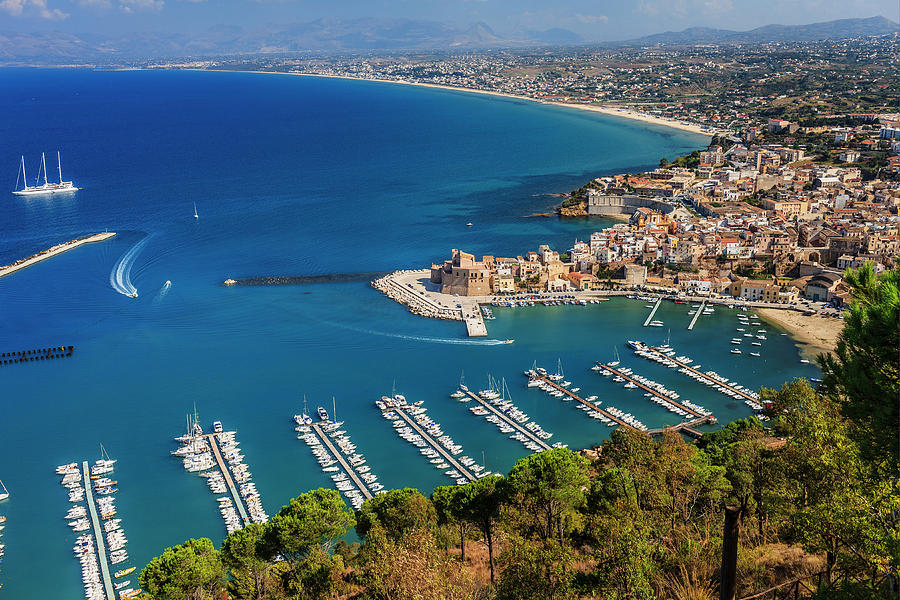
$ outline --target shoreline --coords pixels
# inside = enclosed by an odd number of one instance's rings
[[[324,78],[384,83],[431,88],[452,91],[487,95],[505,98],[532,102],[543,105],[574,109],[597,113],[652,125],[666,127],[711,138],[716,132],[704,131],[700,126],[638,112],[630,109],[607,107],[545,100],[501,92],[428,83],[386,79],[310,73],[270,71],[221,69],[178,69],[189,71],[209,71],[239,73],[267,74]]]
[[[818,354],[829,354],[833,352],[837,342],[838,335],[843,328],[844,321],[840,319],[804,314],[795,310],[783,310],[767,308],[759,308],[754,310],[761,318],[786,330],[789,336],[795,343],[803,357],[813,362]]]

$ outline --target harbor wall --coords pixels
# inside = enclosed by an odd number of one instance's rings
[[[663,214],[669,214],[675,209],[671,204],[654,198],[639,196],[634,194],[616,195],[595,193],[588,195],[588,215],[632,215],[636,209],[644,207],[656,210]]]

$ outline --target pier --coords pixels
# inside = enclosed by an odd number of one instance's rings
[[[488,402],[484,400],[474,393],[467,389],[463,389],[466,395],[494,414],[506,424],[513,428],[527,437],[531,441],[538,445],[543,450],[549,450],[551,447],[527,428],[523,427],[517,422]]]
[[[396,407],[391,407],[390,410],[394,412],[422,437],[422,439],[436,451],[466,479],[471,482],[477,479],[470,471],[455,459],[453,455],[449,452],[436,440],[427,432],[423,429],[411,418],[406,413],[404,409]]]
[[[661,304],[662,300],[662,297],[659,297],[656,302],[647,318],[643,324],[644,327],[647,327],[652,320]]]
[[[0,365],[13,364],[43,360],[48,360],[72,356],[74,350],[74,346],[64,346],[0,353]]]
[[[223,475],[226,484],[235,502],[236,508],[245,526],[251,523],[245,507],[244,502],[240,495],[238,490],[233,481],[230,471],[223,461],[215,433],[203,436],[209,440],[211,449],[214,457]]]
[[[539,374],[538,378],[552,387],[568,396],[572,399],[586,407],[599,413],[610,420],[621,426],[634,429],[634,427],[626,422],[596,405],[582,398],[573,392],[564,387],[559,385],[545,376]]]
[[[85,461],[82,464],[83,479],[86,502],[90,516],[98,555],[98,560],[107,600],[115,600],[116,596],[109,570],[109,566],[104,538],[104,531],[101,525],[94,500],[89,462]]]
[[[665,358],[675,363],[678,367],[696,375],[709,385],[721,387],[740,396],[743,399],[758,402],[758,399],[728,384],[723,383],[708,375],[672,357],[666,356]],[[657,352],[661,352],[658,348],[652,347],[649,349]]]
[[[690,323],[687,328],[689,331],[693,329],[697,321],[706,305],[707,301],[703,300],[700,306],[696,311]]]
[[[702,432],[697,431],[694,427],[714,422],[716,420],[711,415],[686,422],[681,423],[673,426],[650,430],[647,433],[652,436],[661,435],[668,431],[684,434],[694,439],[698,439],[702,437]]]
[[[350,478],[367,501],[374,497],[366,484],[361,480],[356,472],[350,465],[346,458],[340,450],[336,448],[325,432],[322,429],[320,423],[312,423],[310,426],[312,430],[328,449],[339,463],[345,472]]]
[[[5,276],[44,260],[68,251],[87,243],[98,242],[108,239],[116,235],[114,232],[103,232],[75,239],[65,243],[62,243],[10,264],[0,267],[0,277]]]
[[[654,389],[646,385],[615,368],[598,361],[597,365],[612,372],[614,376],[618,376],[635,385],[641,389],[688,413],[692,416],[698,418],[705,417],[701,413],[668,397]]]

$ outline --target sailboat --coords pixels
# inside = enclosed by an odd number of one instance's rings
[[[619,365],[620,363],[620,359],[617,351],[617,347],[614,347],[615,355],[616,360],[609,363],[608,362],[608,366],[610,366],[614,367]]]
[[[4,484],[0,480],[0,488],[2,488],[2,492],[0,492],[0,501],[8,499],[10,494]]]
[[[30,195],[49,194],[63,192],[73,192],[81,188],[75,187],[72,181],[63,181],[61,173],[61,161],[59,151],[58,154],[58,163],[59,183],[49,183],[47,176],[46,162],[44,153],[42,153],[41,166],[34,186],[27,185],[27,178],[24,157],[22,155],[19,171],[23,184],[23,189],[14,189],[13,194],[18,195]],[[37,185],[41,176],[41,171],[43,173],[44,184]],[[16,188],[18,188],[18,174],[17,179]]]
[[[197,219],[199,218],[196,205],[195,201],[193,205],[194,207],[194,218]]]

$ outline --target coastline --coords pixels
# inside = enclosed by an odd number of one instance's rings
[[[493,91],[436,84],[388,79],[309,73],[269,71],[250,70],[246,71],[223,69],[181,69],[192,71],[212,71],[283,75],[351,80],[414,86],[487,95],[511,99],[527,101],[545,105],[588,111],[640,122],[647,124],[666,127],[711,138],[715,132],[704,131],[700,126],[684,123],[676,120],[650,115],[627,109],[597,106],[584,104],[549,101],[523,96]]]
[[[814,361],[817,355],[832,353],[837,343],[837,338],[843,327],[844,321],[840,319],[824,317],[817,315],[806,315],[798,311],[764,308],[754,309],[763,319],[779,326],[786,330],[791,338],[800,349],[802,356],[810,361]]]

